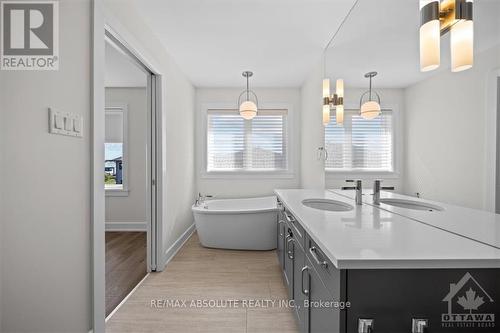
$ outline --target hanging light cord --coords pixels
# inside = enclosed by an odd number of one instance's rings
[[[331,38],[326,45],[323,52],[324,62],[323,60],[324,69],[323,67],[324,75],[326,75],[326,53],[331,44],[338,34],[352,12],[357,5],[359,1],[360,0],[356,0],[351,7],[346,15],[341,22],[333,36]]]

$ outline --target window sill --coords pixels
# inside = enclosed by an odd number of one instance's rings
[[[125,197],[129,196],[129,190],[127,189],[105,189],[105,196],[108,197]]]
[[[372,178],[393,179],[400,179],[400,173],[396,171],[372,171],[352,170],[338,171],[326,170],[326,179],[332,179],[330,180],[338,179],[361,178],[361,179],[366,178]]]
[[[210,172],[204,172],[200,175],[202,179],[291,179],[295,177],[294,173],[288,172],[283,172],[253,171],[233,171],[212,171]]]

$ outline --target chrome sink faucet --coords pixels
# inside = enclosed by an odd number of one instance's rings
[[[373,190],[373,204],[378,205],[380,205],[380,194],[381,182],[380,180],[376,180],[374,181]]]
[[[381,189],[384,190],[392,190],[396,189],[392,186],[386,187],[381,187],[381,180],[376,180],[374,181],[373,190],[373,204],[378,205],[380,205],[380,193]]]
[[[357,206],[358,205],[362,205],[362,181],[360,180],[346,180],[346,182],[355,183],[355,186],[351,187],[342,187],[342,190],[355,190],[356,192],[355,201]]]

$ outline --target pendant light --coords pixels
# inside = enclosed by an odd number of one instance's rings
[[[473,21],[473,0],[420,0],[420,12],[421,16],[420,29],[420,68],[422,72],[434,70],[440,66],[440,42],[441,36],[450,33],[451,68],[452,72],[459,72],[473,67],[473,46],[474,42]]]
[[[376,76],[377,72],[373,71],[365,74],[365,78],[369,78],[369,90],[362,94],[360,100],[360,114],[362,118],[367,119],[373,119],[377,117],[381,112],[380,101],[380,97],[378,93],[372,90],[372,78]],[[364,102],[364,98],[368,95],[368,100]],[[376,100],[372,98],[375,94]]]
[[[249,71],[243,71],[242,76],[246,78],[246,90],[242,92],[239,96],[238,101],[239,109],[239,113],[244,119],[249,120],[253,119],[257,115],[258,105],[258,101],[257,96],[254,92],[249,89],[249,77],[253,76],[253,72]],[[254,101],[251,100],[251,97],[253,97]],[[244,99],[241,98],[244,97]]]

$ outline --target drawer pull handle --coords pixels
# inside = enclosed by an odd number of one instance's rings
[[[279,236],[283,236],[283,233],[281,231],[280,225],[285,223],[285,222],[281,220],[279,221],[278,222],[278,227],[280,234],[279,232]]]
[[[291,216],[285,211],[284,215],[288,222],[293,223],[295,222],[295,218],[292,216]]]
[[[304,272],[308,271],[309,269],[309,267],[308,266],[304,266],[301,271],[301,279],[302,277],[301,284],[301,290],[303,294],[307,296],[309,294],[309,290],[308,289],[304,289]]]
[[[290,243],[293,243],[294,239],[294,238],[289,235],[288,234],[289,240],[288,238],[286,247],[287,253],[287,255],[290,260],[293,260],[294,258],[294,244],[293,246],[293,250],[290,250],[289,248]]]
[[[317,250],[316,247],[312,246],[314,247],[309,248],[309,251],[314,260],[315,260],[316,264],[321,266],[326,269],[327,267],[328,269],[328,262],[326,261],[320,261],[317,254]]]

